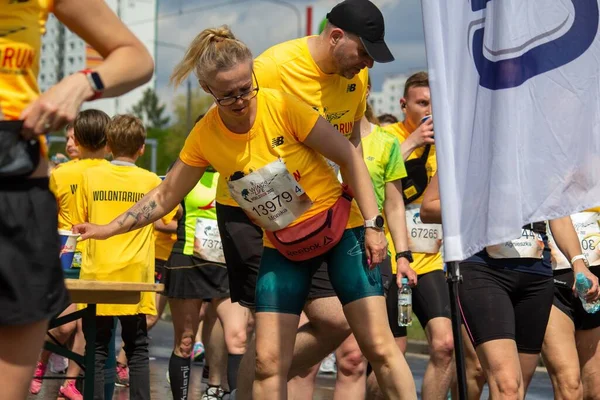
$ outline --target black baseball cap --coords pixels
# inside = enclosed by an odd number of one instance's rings
[[[394,61],[394,57],[390,51],[384,40],[385,31],[384,20],[382,13],[375,4],[368,0],[345,0],[337,5],[326,15],[327,19],[330,23],[343,30],[358,35],[367,52],[376,62],[383,63]]]

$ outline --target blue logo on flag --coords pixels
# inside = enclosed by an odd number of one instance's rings
[[[469,35],[472,27],[482,24],[480,28],[474,31],[472,42],[472,52],[475,65],[480,76],[480,85],[491,90],[496,90],[517,87],[534,77],[565,65],[576,59],[586,52],[595,39],[599,24],[599,10],[597,0],[571,0],[574,8],[574,13],[572,25],[565,34],[554,40],[535,46],[521,55],[496,61],[489,60],[484,54],[484,44],[485,18],[470,22]],[[495,52],[498,55],[508,55],[522,51],[525,47],[554,34],[566,25],[568,19],[556,27],[540,34],[520,46]],[[471,0],[471,9],[475,12],[485,9],[488,3],[494,0]]]

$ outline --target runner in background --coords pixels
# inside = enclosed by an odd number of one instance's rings
[[[90,109],[80,112],[73,123],[74,129],[74,144],[79,148],[80,161],[66,163],[60,168],[53,170],[50,177],[50,189],[56,198],[58,209],[58,229],[71,231],[76,210],[75,205],[75,195],[81,184],[84,171],[90,168],[109,163],[105,160],[106,152],[106,137],[105,130],[111,118],[101,110]],[[85,340],[80,319],[53,329],[50,333],[62,344],[66,343],[70,338],[72,334],[76,332],[72,347],[72,351],[78,354],[83,354],[85,350]],[[38,394],[42,386],[42,378],[45,373],[50,352],[44,350],[38,362],[30,388],[30,393]],[[76,387],[74,379],[67,379],[59,390],[59,395],[71,400],[78,400],[83,397]],[[81,369],[75,361],[70,360],[66,375],[72,377],[80,375]],[[76,249],[77,263],[74,259],[75,274],[78,276],[84,244],[79,242]],[[72,304],[61,313],[62,316],[76,311],[76,305]]]
[[[424,224],[420,218],[420,210],[423,199],[422,194],[423,187],[418,187],[409,180],[403,188],[404,196],[408,203],[406,207],[406,218],[409,237],[409,245],[414,261],[411,265],[418,275],[418,284],[412,289],[413,303],[413,310],[426,334],[430,351],[430,359],[423,378],[422,395],[424,400],[444,398],[449,391],[454,373],[453,353],[454,349],[450,312],[450,304],[449,295],[440,248],[442,243],[442,233],[441,226],[436,224]],[[410,174],[419,174],[425,186],[437,170],[436,154],[433,136],[433,121],[431,117],[425,122],[421,123],[423,118],[431,115],[431,107],[428,74],[424,72],[419,72],[410,76],[405,83],[404,96],[399,102],[405,117],[403,121],[387,126],[386,130],[394,134],[401,142],[403,158],[407,164],[408,178],[417,181],[417,177]],[[422,162],[418,171],[408,165]],[[398,295],[395,286],[390,296]],[[406,348],[406,344],[402,343],[401,348]],[[396,268],[393,263],[394,273]]]
[[[573,291],[574,279],[570,262],[560,251],[553,238],[550,239],[554,280],[554,299],[542,349],[544,364],[548,370],[557,399],[597,399],[600,385],[600,312],[590,314],[585,311],[579,298]],[[582,250],[590,266],[590,272],[600,277],[600,227],[600,208],[595,208],[570,216],[579,238]]]
[[[32,0],[4,2],[0,10],[0,27],[4,33],[0,39],[0,50],[5,58],[0,73],[0,129],[3,137],[16,139],[19,134],[28,139],[40,139],[41,151],[34,145],[30,146],[30,157],[20,159],[27,168],[17,172],[2,162],[0,167],[4,175],[0,180],[0,281],[0,355],[0,400],[25,399],[44,338],[49,319],[57,315],[69,302],[59,258],[60,246],[57,228],[56,201],[48,188],[48,166],[47,151],[42,135],[59,129],[74,119],[82,103],[93,98],[118,96],[148,81],[153,73],[153,61],[142,43],[135,37],[102,0],[91,0],[84,2],[77,0]],[[59,21],[98,51],[104,60],[94,71],[69,75],[41,95],[37,83],[42,37],[49,12],[53,12]],[[0,160],[10,160],[13,148],[7,144],[0,147]],[[16,54],[21,54],[22,63],[16,62]],[[9,62],[8,54],[14,54],[13,60]],[[28,146],[23,141],[14,146]],[[35,156],[42,152],[39,163]],[[17,120],[23,120],[22,130]]]
[[[378,122],[379,120],[379,126],[384,127],[395,124],[399,122],[397,118],[394,115],[390,114],[382,114],[377,117]]]
[[[487,247],[461,263],[462,282],[459,286],[460,305],[465,326],[474,345],[489,386],[491,398],[524,398],[538,362],[554,296],[550,250],[548,243],[545,223],[534,223],[523,226],[521,237],[511,241]],[[573,275],[580,272],[594,283],[586,296],[586,301],[596,301],[600,296],[598,278],[588,270],[586,257],[581,254],[581,246],[571,220],[568,216],[549,221],[550,229],[559,249],[571,262]],[[441,223],[441,207],[438,182],[436,175],[425,193],[421,214],[423,220],[430,223]]]
[[[177,239],[165,268],[163,281],[170,306],[175,335],[174,349],[169,361],[169,376],[173,397],[178,399],[187,396],[189,387],[189,376],[194,343],[198,332],[200,311],[204,299],[210,299],[224,330],[225,340],[231,354],[242,354],[245,349],[245,342],[239,339],[245,337],[247,310],[233,306],[229,297],[228,275],[225,265],[219,232],[216,219],[215,198],[219,176],[217,172],[209,168],[191,191],[186,195],[181,204],[183,214],[178,224]],[[221,380],[222,365],[210,365],[208,384],[202,398],[221,397],[230,391]]]
[[[65,146],[65,151],[66,155],[61,153],[58,153],[53,156],[51,160],[55,165],[55,167],[62,165],[71,161],[76,161],[80,158],[80,153],[74,139],[74,130],[73,125],[74,124],[70,123],[65,126],[65,137],[66,141]]]

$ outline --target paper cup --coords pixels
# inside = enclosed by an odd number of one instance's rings
[[[75,234],[71,231],[65,230],[58,230],[60,238],[60,242],[61,246],[60,251],[60,258],[63,270],[68,270],[71,268],[79,234]]]

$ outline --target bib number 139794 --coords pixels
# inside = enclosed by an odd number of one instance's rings
[[[288,171],[284,162],[278,159],[238,180],[228,182],[228,186],[231,196],[240,206],[254,223],[269,231],[278,231],[288,226],[312,206],[312,202],[300,185]]]

